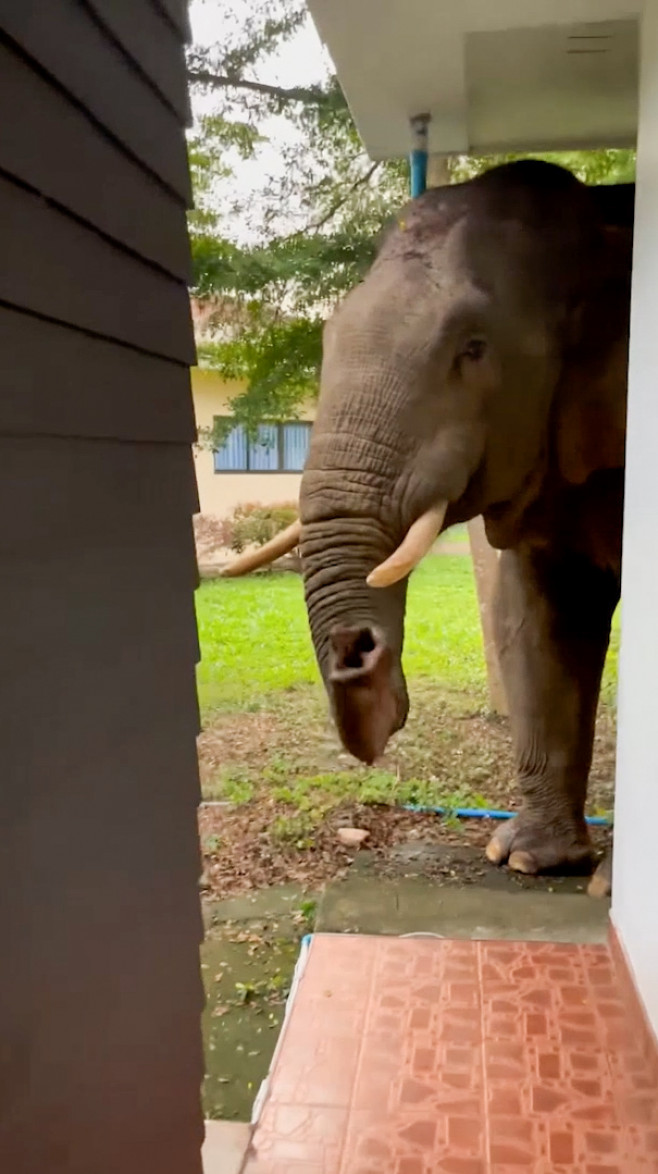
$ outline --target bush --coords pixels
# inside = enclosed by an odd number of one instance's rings
[[[277,534],[293,523],[298,515],[298,507],[296,503],[289,503],[267,506],[256,503],[248,503],[237,506],[223,524],[226,545],[239,554],[249,545],[262,546]]]

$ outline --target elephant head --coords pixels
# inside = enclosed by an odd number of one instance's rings
[[[490,542],[501,548],[516,543],[528,512],[553,476],[577,484],[597,468],[623,464],[626,315],[630,258],[627,232],[611,229],[590,190],[568,172],[548,164],[528,161],[499,167],[468,183],[430,191],[399,214],[365,280],[351,292],[325,327],[320,399],[301,489],[301,520],[279,544],[301,542],[305,594],[314,646],[343,745],[361,760],[372,763],[407,717],[408,699],[401,663],[407,576],[444,527],[483,514]]]

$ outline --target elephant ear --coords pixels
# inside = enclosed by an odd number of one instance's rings
[[[559,470],[564,479],[575,485],[583,484],[595,471],[624,467],[625,451],[629,315],[630,305],[631,233],[606,227],[603,234],[604,251],[599,263],[593,267],[588,291],[572,317],[571,333],[557,394],[554,437]]]
[[[574,485],[582,484],[596,471],[624,467],[626,424],[626,394],[628,347],[626,340],[615,342],[607,355],[603,368],[593,372],[588,366],[576,364],[570,365],[561,382],[556,425],[556,445],[559,469],[563,478]]]

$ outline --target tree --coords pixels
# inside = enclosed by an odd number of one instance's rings
[[[191,48],[187,57],[192,93],[211,110],[198,115],[190,140],[190,159],[197,208],[190,217],[194,270],[193,295],[202,300],[214,299],[222,309],[221,324],[199,343],[200,360],[246,386],[233,402],[234,415],[252,431],[259,421],[294,415],[304,398],[316,391],[321,352],[322,322],[331,308],[369,268],[381,228],[408,197],[408,168],[406,160],[373,164],[364,152],[337,78],[329,70],[313,84],[280,85],[268,80],[273,57],[309,20],[303,0],[249,0],[249,15],[224,0],[207,0],[222,5],[224,40],[221,46]],[[633,152],[603,151],[540,156],[565,163],[588,183],[632,178]],[[452,181],[471,178],[489,165],[519,156],[480,157],[456,156],[448,162]],[[244,208],[234,194],[241,168],[259,166],[265,171]]]
[[[492,156],[455,156],[450,162],[449,168],[452,182],[460,182],[471,178],[494,165],[523,158],[537,158],[560,165],[569,169],[583,182],[589,184],[607,184],[632,182],[635,177],[635,151],[620,149],[602,149],[590,151],[547,152],[531,152],[523,154],[507,154]]]
[[[313,85],[283,87],[261,80],[275,51],[295,34],[309,19],[301,0],[252,0],[246,23],[238,11],[224,6],[228,36],[221,47],[191,48],[187,61],[193,94],[213,97],[213,112],[198,118],[191,136],[190,153],[197,208],[190,221],[194,267],[193,294],[200,299],[219,298],[238,309],[239,324],[199,342],[200,359],[229,377],[243,379],[248,389],[232,403],[236,417],[252,429],[259,420],[294,414],[303,398],[316,390],[321,351],[322,322],[331,306],[362,276],[372,259],[377,234],[390,213],[407,198],[406,162],[402,161],[373,165],[363,150],[337,79],[328,72]],[[255,190],[249,204],[250,239],[246,242],[233,227],[245,221],[244,208],[238,208],[230,190],[244,162],[266,161],[276,136],[278,160]]]

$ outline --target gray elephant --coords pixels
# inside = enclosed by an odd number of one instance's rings
[[[406,206],[387,235],[365,280],[353,290],[326,326],[319,406],[302,483],[300,521],[252,560],[239,560],[232,574],[269,560],[301,540],[305,594],[314,646],[342,742],[359,760],[373,762],[406,720],[409,704],[401,663],[407,577],[443,529],[482,514],[490,543],[501,551],[496,608],[497,643],[509,707],[522,807],[519,815],[495,834],[487,849],[488,859],[526,873],[579,864],[592,857],[584,811],[601,677],[620,583],[628,340],[634,186],[587,187],[562,168],[535,160],[500,166],[467,183],[433,190]],[[595,879],[594,889],[609,889],[609,870]]]

